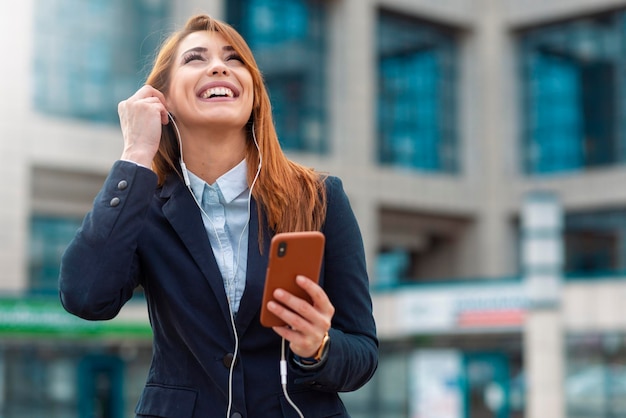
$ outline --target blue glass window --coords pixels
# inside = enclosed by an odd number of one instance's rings
[[[626,64],[623,58],[626,39],[625,12],[600,15],[528,30],[520,35],[520,44],[522,71],[522,95],[524,99],[523,162],[525,171],[530,174],[543,174],[578,171],[591,167],[611,165],[624,160],[624,122],[619,123],[624,117],[624,106],[617,106],[624,94],[624,88]]]
[[[446,29],[409,18],[381,11],[378,27],[379,80],[378,107],[379,163],[429,172],[440,172],[453,173],[458,171],[458,151],[456,135],[456,41],[453,33]]]
[[[326,36],[327,31],[325,3],[321,1],[309,0],[236,0],[227,2],[229,20],[248,42],[263,73],[272,103],[273,116],[280,142],[284,149],[320,153],[327,152],[325,101],[326,91],[325,74]]]
[[[38,0],[35,6],[33,83],[33,105],[39,112],[59,116],[80,118],[95,121],[117,122],[117,103],[131,95],[143,82],[164,28],[163,21],[167,11],[168,0]]]
[[[563,391],[566,410],[565,413],[568,418],[606,418],[626,416],[626,369],[624,365],[626,361],[626,335],[622,332],[616,331],[568,333],[565,337],[565,369],[563,375]]]
[[[532,170],[538,172],[560,171],[579,168],[583,163],[583,145],[582,124],[580,100],[580,71],[575,62],[561,56],[540,53],[533,59],[531,70],[537,79],[531,88],[531,94],[535,105],[531,109],[531,123],[532,137],[540,140],[533,143],[534,150],[540,157],[532,160]]]
[[[622,276],[626,268],[626,209],[608,209],[604,210],[566,214],[564,235],[565,247],[565,272],[568,278],[613,276],[618,274]]]
[[[31,219],[29,245],[29,266],[30,288],[33,293],[44,293],[57,294],[58,280],[61,258],[63,253],[79,227],[81,223],[81,219],[40,216],[35,216]]]
[[[390,348],[383,346],[381,352],[377,372],[367,384],[357,391],[342,393],[341,398],[352,417],[367,418],[392,417],[397,418],[410,416],[410,388],[412,383],[411,379],[415,378],[410,362],[410,353],[396,347]]]
[[[379,252],[377,256],[375,265],[376,269],[376,281],[375,283],[378,288],[396,285],[399,283],[408,281],[407,277],[410,273],[409,269],[410,265],[410,257],[411,255],[408,250],[399,248],[388,251]]]

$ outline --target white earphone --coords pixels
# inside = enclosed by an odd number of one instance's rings
[[[256,138],[254,124],[252,124],[252,137],[258,152],[259,160],[255,176],[250,186],[247,205],[248,212],[246,224],[244,226],[240,235],[237,248],[237,255],[232,278],[226,277],[227,288],[225,293],[230,294],[229,288],[234,285],[239,263],[240,247],[242,239],[249,225],[249,221],[250,217],[252,192],[260,173],[262,165],[262,156],[260,148]],[[215,226],[210,218],[206,213],[202,206],[195,196],[191,189],[188,171],[183,159],[183,154],[182,139],[177,124],[169,111],[168,115],[175,129],[178,142],[180,155],[179,162],[184,182],[187,188],[190,192],[199,209],[212,226],[220,249],[222,249],[222,243],[220,239]],[[227,295],[230,317],[235,343],[233,357],[229,370],[229,381],[228,394],[229,392],[228,407],[226,413],[226,418],[230,417],[232,406],[233,374],[239,350],[239,339],[236,327],[234,315],[230,299]],[[223,258],[225,252],[221,251]]]
[[[242,231],[239,241],[237,251],[237,257],[234,269],[232,281],[227,278],[228,286],[233,286],[239,262],[240,245],[242,238],[249,224],[250,212],[250,205],[253,189],[259,176],[262,165],[262,154],[256,138],[254,123],[252,125],[252,137],[258,152],[259,158],[256,174],[249,188],[248,205],[248,219]],[[229,386],[228,391],[229,395],[228,406],[225,417],[229,418],[232,407],[232,393],[233,373],[239,350],[239,339],[231,304],[230,299],[228,299],[228,303],[231,322],[235,343],[233,358],[229,370]],[[196,198],[190,187],[190,181],[187,169],[183,159],[183,154],[182,141],[179,130],[172,115],[168,111],[168,115],[172,122],[175,129],[179,147],[180,157],[179,161],[184,181],[198,207],[212,226],[216,232],[215,226]],[[281,384],[286,400],[296,412],[300,418],[304,418],[304,416],[297,406],[292,400],[287,391],[287,365],[285,351],[285,340],[283,337],[281,345],[281,355],[279,364]],[[220,249],[223,245],[219,239],[219,235],[215,232]],[[231,293],[227,289],[227,294]],[[224,251],[220,252],[224,255]]]

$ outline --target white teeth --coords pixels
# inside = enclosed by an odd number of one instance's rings
[[[213,96],[218,96],[222,97],[226,96],[232,98],[234,95],[231,89],[224,87],[213,87],[215,88],[210,88],[203,92],[201,96],[201,97],[205,99],[209,98]]]

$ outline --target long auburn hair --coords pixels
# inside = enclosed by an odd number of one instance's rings
[[[259,246],[263,241],[262,218],[264,212],[269,228],[275,233],[296,231],[320,230],[326,216],[326,202],[325,177],[311,168],[307,168],[288,159],[281,149],[271,114],[271,103],[260,71],[249,47],[241,35],[232,26],[203,14],[190,17],[182,29],[169,36],[163,43],[145,83],[166,94],[169,87],[171,70],[175,62],[177,49],[181,41],[191,33],[199,31],[218,32],[234,49],[239,55],[252,76],[254,97],[251,117],[247,125],[247,140],[246,159],[248,163],[247,179],[249,186],[256,175],[259,159],[259,153],[253,141],[252,134],[253,128],[262,156],[262,165],[252,193],[257,203],[259,220]],[[167,176],[173,174],[181,175],[179,164],[180,153],[176,136],[171,123],[163,127],[159,148],[153,160],[153,170],[157,173],[160,186],[164,183]]]

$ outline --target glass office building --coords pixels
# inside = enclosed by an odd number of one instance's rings
[[[89,322],[68,315],[58,303],[57,284],[60,257],[122,148],[116,105],[142,85],[161,39],[195,12],[205,11],[232,23],[249,42],[264,76],[281,145],[292,159],[341,177],[363,231],[380,342],[380,367],[371,382],[357,392],[341,395],[353,418],[611,418],[625,415],[626,349],[626,192],[625,145],[626,135],[626,0],[585,0],[557,3],[534,0],[477,3],[470,0],[430,1],[280,0],[94,0],[25,0],[0,17],[0,29],[7,58],[0,84],[3,93],[0,148],[0,169],[7,183],[0,215],[0,417],[132,417],[151,359],[151,333],[140,291],[113,321]]]

